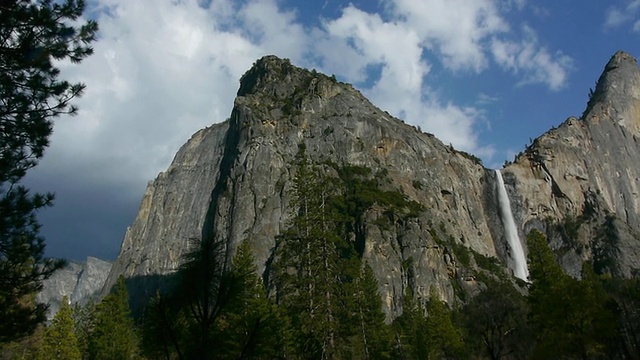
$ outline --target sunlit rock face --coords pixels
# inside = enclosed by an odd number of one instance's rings
[[[640,134],[640,71],[635,59],[625,52],[617,52],[606,66],[591,97],[586,110],[581,118],[569,118],[557,128],[549,131],[537,139],[505,170],[512,186],[512,204],[516,204],[516,216],[525,232],[533,227],[545,228],[565,270],[578,277],[583,260],[611,260],[610,272],[626,277],[635,275],[640,267],[640,193],[640,149],[638,141]],[[548,223],[562,223],[568,218],[581,224],[573,237],[560,234]],[[603,232],[616,232],[618,241],[604,240]],[[610,254],[598,254],[602,248],[609,249]],[[612,259],[598,259],[604,256]]]
[[[92,299],[97,300],[101,290],[111,269],[112,263],[92,257],[88,257],[84,262],[69,262],[66,267],[57,271],[49,278],[43,282],[43,289],[37,296],[37,301],[45,304],[49,304],[49,308],[47,313],[47,317],[50,321],[60,308],[60,304],[64,296],[67,296],[72,304],[78,304],[82,306]]]
[[[365,166],[375,174],[386,173],[386,189],[400,191],[424,207],[419,216],[380,227],[381,208],[374,206],[365,213],[363,258],[371,265],[379,281],[379,288],[389,318],[401,314],[401,299],[408,286],[424,302],[433,286],[440,298],[451,303],[465,298],[462,293],[473,293],[480,287],[473,274],[478,268],[475,256],[496,257],[506,268],[510,252],[498,208],[495,172],[485,168],[475,157],[453,149],[435,138],[375,107],[353,87],[316,72],[295,67],[288,62],[270,55],[261,59],[242,77],[230,119],[197,132],[179,151],[169,168],[148,185],[137,216],[124,238],[120,252],[102,292],[107,292],[120,274],[136,285],[133,296],[153,296],[162,279],[176,272],[186,251],[204,235],[212,234],[226,245],[227,257],[231,257],[239,242],[249,240],[260,272],[268,274],[276,237],[288,227],[294,211],[290,206],[295,169],[294,160],[302,143],[309,158],[315,162]],[[633,58],[620,52],[608,64],[583,119],[571,119],[542,136],[502,172],[521,240],[533,226],[548,232],[555,250],[568,248],[559,259],[574,276],[581,260],[593,257],[591,234],[601,228],[606,214],[612,215],[607,222],[621,233],[615,271],[627,276],[637,269],[636,243],[626,238],[639,230],[638,205],[637,131],[638,69]],[[582,214],[585,202],[600,218],[578,228],[579,239],[570,243],[554,229],[568,217]],[[471,249],[476,255],[464,257],[460,247]]]

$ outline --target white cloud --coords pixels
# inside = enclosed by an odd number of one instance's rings
[[[628,20],[627,17],[620,9],[616,8],[610,8],[606,15],[605,23],[605,27],[615,27],[619,26]]]
[[[178,148],[198,129],[223,120],[229,115],[240,77],[258,57],[268,54],[291,58],[295,64],[318,68],[357,85],[375,104],[436,135],[457,148],[476,153],[492,154],[491,148],[479,146],[477,125],[481,117],[478,108],[436,96],[430,73],[433,61],[438,61],[453,72],[464,70],[479,72],[497,64],[522,78],[521,83],[544,83],[554,90],[564,85],[570,60],[562,54],[553,54],[539,46],[534,34],[518,41],[501,13],[505,3],[492,0],[387,0],[386,14],[368,13],[352,5],[346,6],[338,18],[324,19],[319,26],[302,25],[295,10],[284,10],[277,0],[213,0],[204,8],[199,0],[95,0],[91,4],[100,24],[100,38],[95,44],[95,54],[79,65],[63,65],[63,77],[86,83],[88,92],[77,103],[81,109],[78,117],[57,121],[50,148],[41,166],[44,172],[83,174],[86,180],[108,184],[142,184],[166,168]],[[508,2],[508,8],[523,8],[523,0]]]
[[[606,12],[605,16],[604,27],[607,28],[612,28],[619,27],[623,25],[632,21],[636,16],[637,12],[640,8],[640,0],[629,0],[626,5],[621,7],[615,6],[610,7]],[[637,20],[633,26],[633,31],[638,31],[639,26]]]
[[[383,65],[382,78],[385,82],[388,77],[392,77],[394,83],[389,85],[394,88],[401,87],[416,91],[421,90],[422,78],[429,70],[429,65],[422,60],[422,52],[417,35],[409,28],[402,24],[383,22],[379,15],[366,13],[349,5],[344,11],[342,16],[336,20],[325,23],[326,37],[321,39],[327,44],[322,55],[327,67],[345,71],[350,81],[360,81],[366,78],[366,67],[373,65]],[[333,59],[342,57],[339,51],[350,46],[353,50],[346,53],[350,61],[335,63]],[[332,50],[330,44],[339,44],[338,51]]]
[[[347,81],[363,82],[363,91],[376,105],[405,120],[409,123],[419,126],[426,131],[433,132],[444,142],[453,144],[458,149],[475,152],[479,151],[477,135],[474,129],[477,112],[473,107],[459,107],[450,102],[442,104],[423,82],[431,67],[422,58],[423,49],[419,36],[408,24],[400,22],[386,22],[377,14],[370,14],[351,6],[345,8],[340,18],[325,22],[323,35],[320,40],[325,68],[346,75]],[[367,71],[373,67],[379,68],[379,73],[372,75]]]
[[[567,81],[568,75],[572,68],[573,62],[571,58],[561,52],[557,52],[553,55],[544,47],[539,45],[537,37],[534,31],[526,26],[522,29],[525,37],[519,41],[505,40],[494,38],[491,43],[491,51],[497,63],[507,69],[517,74],[522,74],[523,78],[518,85],[542,83],[547,85],[552,90],[558,90],[565,86]]]
[[[347,81],[360,83],[362,90],[375,104],[397,116],[434,134],[446,143],[452,143],[456,148],[489,156],[494,153],[493,147],[480,147],[477,126],[480,119],[480,111],[472,106],[456,104],[449,100],[443,101],[437,97],[428,82],[431,66],[425,59],[425,53],[441,60],[445,66],[453,70],[466,69],[480,71],[490,65],[487,55],[493,55],[496,64],[521,77],[520,84],[543,83],[556,91],[565,84],[571,60],[562,54],[551,56],[546,49],[538,45],[535,33],[528,27],[525,32],[526,38],[519,42],[512,40],[496,40],[497,35],[507,35],[509,27],[500,16],[494,3],[490,1],[472,1],[457,0],[456,4],[438,0],[419,2],[397,0],[388,3],[391,14],[390,20],[385,20],[378,14],[367,13],[351,5],[344,9],[340,18],[325,21],[322,29],[315,32],[316,52],[323,62],[324,70],[340,74]],[[515,2],[511,6],[522,7],[524,2]],[[498,45],[504,45],[502,50]]]
[[[566,83],[571,60],[540,45],[532,29],[515,33],[505,15],[511,11],[523,11],[526,0],[384,0],[385,10],[379,14],[366,12],[353,5],[346,5],[339,16],[323,19],[318,26],[298,19],[298,10],[286,10],[280,0],[90,0],[91,13],[100,23],[100,38],[94,45],[95,53],[79,65],[62,64],[62,78],[72,81],[83,81],[87,86],[86,94],[75,103],[81,108],[77,117],[57,119],[51,144],[42,163],[33,171],[34,183],[51,184],[53,192],[63,187],[67,196],[76,196],[87,202],[85,194],[95,192],[114,194],[138,201],[145,183],[166,168],[179,147],[198,129],[223,120],[229,116],[240,77],[258,57],[269,54],[290,58],[294,64],[317,68],[354,84],[378,106],[455,146],[490,161],[496,152],[494,145],[484,145],[479,138],[480,126],[491,128],[482,107],[493,99],[485,96],[462,103],[440,93],[439,83],[449,76],[464,76],[490,70],[506,70],[522,84],[541,83],[556,90]],[[68,199],[61,199],[56,211],[67,212],[71,218],[81,210]],[[109,225],[102,230],[117,232],[114,242],[123,230]],[[91,231],[76,235],[81,242],[92,237]]]
[[[482,92],[477,95],[476,105],[477,104],[482,106],[487,105],[494,103],[499,100],[499,97],[490,95]]]
[[[495,1],[489,0],[427,0],[423,1],[407,0],[388,0],[396,17],[405,21],[408,26],[418,32],[422,44],[430,50],[439,52],[443,59],[444,66],[452,70],[469,69],[478,72],[486,68],[488,64],[485,54],[485,43],[491,35],[506,32],[509,27],[498,11]]]
[[[95,53],[80,65],[63,65],[63,76],[73,81],[83,81],[87,86],[86,94],[76,102],[81,109],[77,117],[58,121],[52,139],[52,145],[41,165],[44,171],[84,174],[87,181],[106,183],[121,183],[142,184],[165,169],[179,147],[198,129],[223,120],[229,115],[240,77],[256,59],[270,50],[294,58],[300,58],[304,36],[292,13],[279,12],[273,1],[252,2],[241,8],[235,8],[227,1],[213,1],[209,9],[200,7],[198,1],[106,0],[99,3],[99,8],[110,10],[99,15],[100,38],[94,45]],[[242,34],[238,27],[229,27],[238,17],[253,23],[256,37],[252,39]],[[269,14],[269,23],[255,22],[257,10]],[[284,32],[286,40],[276,36]]]
[[[297,21],[295,13],[291,11],[281,11],[275,1],[271,0],[252,1],[239,11],[238,15],[242,18],[242,27],[259,46],[265,52],[276,54],[286,54],[293,59],[301,60],[306,47],[307,39],[302,25],[296,22]]]

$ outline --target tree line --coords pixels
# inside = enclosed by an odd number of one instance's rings
[[[556,359],[638,359],[640,292],[636,279],[624,280],[594,272],[593,264],[585,263],[579,280],[565,274],[549,248],[545,236],[534,230],[528,236],[530,283],[524,283],[503,274],[476,269],[479,293],[452,304],[443,303],[432,288],[426,301],[417,298],[409,286],[402,301],[402,314],[391,321],[386,318],[373,269],[363,260],[358,238],[363,235],[363,216],[375,203],[384,209],[384,220],[390,226],[419,213],[420,207],[398,191],[381,190],[387,178],[364,167],[310,163],[302,147],[297,157],[291,207],[295,212],[286,231],[277,238],[268,277],[259,277],[249,240],[238,244],[231,262],[225,263],[226,244],[206,238],[195,243],[178,273],[178,280],[171,291],[158,292],[135,323],[130,315],[124,279],[120,279],[113,292],[99,304],[72,310],[65,304],[51,324],[30,339],[50,358],[106,359],[111,358],[183,359]],[[66,354],[60,358],[51,354]]]
[[[0,358],[13,359],[465,359],[635,359],[640,358],[640,285],[637,279],[618,279],[606,272],[608,257],[583,265],[580,280],[567,275],[558,264],[543,235],[535,230],[528,235],[530,282],[526,284],[477,269],[478,293],[452,304],[443,303],[432,288],[426,300],[418,299],[409,287],[402,301],[402,314],[393,320],[385,317],[374,271],[363,259],[365,240],[365,214],[375,205],[384,210],[376,226],[393,228],[424,210],[399,191],[383,189],[386,174],[358,166],[312,163],[307,159],[303,145],[297,156],[291,208],[295,210],[288,228],[278,239],[265,277],[259,277],[249,240],[230,250],[210,233],[196,241],[177,274],[173,289],[155,294],[138,318],[132,318],[126,283],[121,277],[110,294],[96,304],[72,307],[66,298],[51,323],[43,324],[46,307],[34,300],[43,280],[65,263],[45,258],[36,213],[53,202],[53,194],[34,194],[21,184],[25,174],[42,159],[56,117],[78,111],[70,102],[81,95],[85,85],[60,80],[56,61],[80,62],[91,54],[98,27],[94,21],[80,21],[86,5],[83,0],[15,0],[0,3]],[[613,226],[602,236],[615,236]],[[229,262],[223,254],[236,253]]]

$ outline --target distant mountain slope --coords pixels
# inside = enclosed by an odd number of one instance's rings
[[[60,308],[60,302],[64,296],[68,296],[72,304],[77,303],[81,305],[85,304],[92,298],[97,296],[102,288],[112,267],[112,263],[92,257],[88,257],[83,263],[73,262],[69,262],[68,266],[55,272],[51,277],[43,282],[43,288],[37,297],[37,301],[50,305],[47,316],[50,320]]]

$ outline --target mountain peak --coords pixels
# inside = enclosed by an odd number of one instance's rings
[[[290,78],[293,73],[302,72],[303,70],[292,65],[289,59],[282,59],[274,55],[267,55],[257,60],[253,65],[240,79],[240,87],[236,96],[244,96],[258,92],[277,83]]]
[[[591,117],[593,109],[602,107],[613,109],[615,114],[610,111],[606,111],[616,118],[623,116],[628,117],[628,111],[634,111],[640,101],[640,70],[636,59],[631,55],[623,51],[619,51],[614,54],[606,65],[603,72],[597,82],[596,89],[591,95],[585,114],[587,119]]]
[[[318,98],[328,99],[340,93],[349,93],[354,97],[353,101],[370,103],[357,91],[349,84],[338,82],[334,75],[328,76],[315,70],[310,70],[292,65],[289,59],[284,59],[269,55],[259,59],[253,65],[240,79],[240,87],[237,93],[236,104],[247,101],[252,104],[261,104],[273,108],[281,108],[284,115],[294,115],[317,106]],[[271,114],[270,116],[277,118],[281,115]]]

